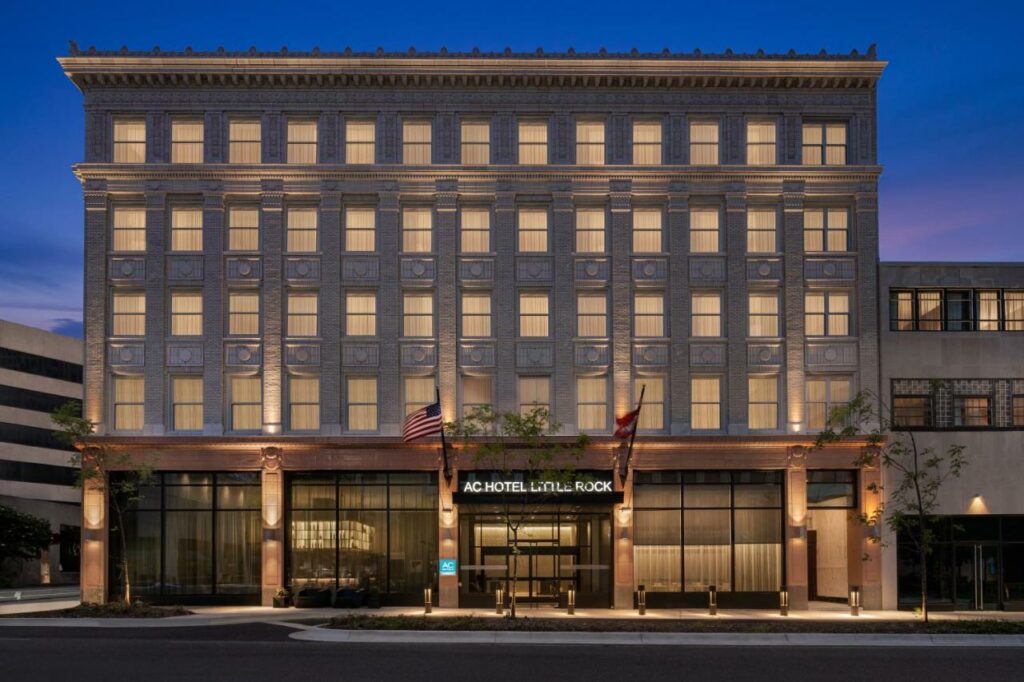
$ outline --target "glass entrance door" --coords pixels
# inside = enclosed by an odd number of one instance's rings
[[[973,544],[969,545],[957,545],[955,549],[955,603],[957,608],[977,610],[990,610],[1000,608],[999,591],[999,572],[998,548],[990,545]]]

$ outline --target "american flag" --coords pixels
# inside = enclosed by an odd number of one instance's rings
[[[442,420],[440,403],[436,402],[409,414],[406,418],[403,425],[403,441],[408,442],[424,436],[442,433]]]

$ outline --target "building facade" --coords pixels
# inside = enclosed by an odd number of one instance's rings
[[[912,432],[920,447],[944,452],[952,445],[963,445],[967,463],[960,476],[943,485],[939,498],[936,546],[929,558],[929,593],[932,604],[940,608],[975,609],[1020,609],[1024,604],[1024,501],[1019,493],[1024,481],[1017,459],[1024,448],[1024,343],[1024,264],[884,263],[880,269],[882,304],[889,309],[882,331],[882,401],[894,422]],[[885,605],[890,608],[913,605],[919,598],[920,584],[919,562],[906,538],[892,538],[885,548]]]
[[[881,605],[880,563],[860,560],[878,552],[851,518],[878,503],[868,488],[879,472],[852,466],[863,442],[811,450],[829,408],[878,383],[876,83],[885,65],[873,53],[844,55],[405,53],[195,53],[78,51],[59,63],[85,96],[85,157],[74,169],[84,188],[86,249],[85,414],[98,425],[94,444],[152,457],[160,474],[127,525],[136,592],[155,600],[267,602],[281,586],[378,589],[387,603],[419,602],[427,586],[442,606],[492,604],[513,560],[506,528],[495,517],[503,477],[455,447],[448,481],[437,442],[401,443],[403,417],[439,397],[446,420],[485,403],[504,413],[549,406],[566,440],[581,432],[592,436],[581,463],[595,489],[546,499],[526,520],[518,551],[520,600],[556,601],[573,589],[579,603],[628,609],[642,584],[650,605],[704,604],[713,585],[721,605],[774,604],[785,587],[795,608],[814,598],[845,599],[849,584],[860,585],[867,607]],[[103,489],[85,491],[83,598],[104,600],[118,583]],[[612,434],[615,417],[631,410],[643,386],[646,395],[636,446],[628,462]]]
[[[75,487],[76,470],[70,463],[72,451],[54,438],[50,413],[60,405],[82,399],[82,342],[76,339],[0,320],[0,504],[48,520],[56,541],[38,560],[2,567],[7,572],[1,577],[18,585],[77,583],[79,579],[80,500],[82,491]]]

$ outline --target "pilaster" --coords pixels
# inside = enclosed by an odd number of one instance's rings
[[[81,602],[86,603],[104,603],[108,601],[109,581],[108,561],[109,553],[109,531],[107,486],[102,481],[88,481],[83,488],[82,507],[82,536],[80,564],[81,578]]]
[[[168,294],[165,287],[166,203],[166,194],[161,190],[147,188],[145,196],[146,217],[145,294],[146,303],[145,322],[145,384],[144,431],[146,435],[162,435],[165,430],[165,395],[166,391],[165,366],[166,307]]]
[[[437,358],[438,382],[445,419],[454,419],[456,414],[453,408],[458,404],[457,321],[458,304],[456,298],[457,286],[456,275],[457,255],[457,181],[438,180],[435,187],[434,246],[437,274],[435,284],[435,331],[438,347]]]
[[[452,492],[457,489],[458,481],[458,472],[453,470],[451,483],[445,480],[443,469],[438,471],[438,479],[439,493],[438,497],[439,531],[438,543],[440,559],[452,559],[457,561],[459,554],[459,526],[458,511],[453,503]],[[459,574],[453,576],[439,575],[438,598],[438,607],[443,608],[457,608],[459,604]]]
[[[321,199],[319,220],[321,251],[324,255],[321,261],[320,314],[321,357],[320,361],[321,377],[321,435],[339,435],[347,424],[342,414],[344,402],[343,395],[347,388],[341,375],[341,276],[342,231],[341,219],[342,201],[334,183],[325,183],[321,190]]]
[[[261,451],[262,467],[261,475],[262,493],[261,517],[262,527],[262,536],[261,605],[271,606],[275,595],[284,585],[285,566],[284,493],[284,474],[281,468],[282,450],[274,447],[265,447]]]
[[[689,339],[690,300],[688,255],[689,251],[689,186],[683,183],[672,183],[669,188],[666,224],[664,232],[670,255],[669,262],[669,294],[666,301],[670,339],[670,384],[666,387],[670,403],[670,429],[673,434],[686,433],[690,427],[690,376]]]
[[[747,405],[748,388],[747,363],[747,323],[746,228],[746,196],[744,183],[731,183],[726,192],[725,234],[727,258],[727,289],[724,294],[722,334],[727,336],[727,396],[728,433],[733,434],[747,433],[748,424]]]
[[[805,410],[805,371],[804,284],[803,214],[804,206],[804,187],[802,182],[786,182],[783,187],[783,227],[784,261],[783,321],[785,333],[785,391],[787,403],[784,413],[787,430],[792,433],[804,432],[807,427],[807,416]]]
[[[495,359],[498,403],[497,408],[498,412],[518,411],[518,385],[516,369],[516,304],[514,287],[502,286],[501,283],[515,282],[515,255],[517,244],[515,194],[509,186],[500,186],[496,194],[493,217],[492,236],[492,250],[495,254],[494,265],[494,282],[500,284],[492,289],[492,325],[496,344]]]
[[[404,391],[401,362],[400,344],[393,341],[401,338],[401,322],[402,306],[398,257],[400,237],[400,205],[397,185],[390,183],[379,195],[377,226],[378,251],[381,255],[379,264],[380,274],[378,295],[378,336],[383,342],[380,347],[379,419],[382,434],[399,435],[404,417],[403,406]]]
[[[576,427],[576,389],[573,341],[575,330],[572,302],[575,296],[574,257],[574,209],[571,187],[568,183],[561,183],[552,190],[552,208],[549,238],[553,260],[553,286],[550,292],[551,297],[550,316],[551,338],[554,343],[554,358],[552,407],[555,422]],[[564,311],[559,305],[562,300],[568,309]]]
[[[801,446],[794,446],[789,449],[787,467],[785,473],[785,492],[786,510],[784,534],[786,543],[785,562],[785,585],[788,590],[791,609],[800,610],[808,608],[808,595],[807,497],[806,449]]]
[[[630,181],[613,181],[610,190],[610,224],[608,243],[606,247],[611,263],[610,269],[611,283],[611,303],[609,307],[611,318],[611,330],[612,418],[630,411],[636,399],[632,394],[632,313],[633,309],[630,249],[632,216],[631,212]]]
[[[282,328],[284,313],[282,296],[283,200],[283,184],[278,180],[264,180],[261,189],[260,221],[263,244],[263,303],[264,307],[263,322],[263,407],[264,417],[263,432],[267,434],[278,434],[282,432],[285,411],[282,369]]]
[[[107,408],[105,399],[107,374],[106,361],[107,333],[110,299],[107,283],[107,258],[110,206],[105,182],[88,181],[85,188],[85,272],[83,313],[84,331],[84,355],[83,416],[93,422],[98,435],[105,434],[110,425],[106,416]]]
[[[204,393],[203,429],[204,435],[219,435],[223,433],[223,346],[222,341],[225,330],[224,309],[226,305],[222,282],[224,236],[223,231],[225,215],[224,196],[219,187],[204,194],[203,217],[203,275],[203,331]]]

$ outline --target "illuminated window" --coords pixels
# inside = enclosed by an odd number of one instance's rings
[[[577,312],[576,335],[583,338],[607,337],[607,295],[603,292],[577,293]]]
[[[288,292],[287,297],[287,337],[315,337],[318,333],[318,294],[314,292]]]
[[[112,294],[112,336],[144,336],[146,327],[145,322],[146,303],[144,293],[137,291],[117,291]]]
[[[430,121],[420,120],[408,120],[403,122],[403,164],[410,165],[426,165],[431,163],[431,140],[432,134],[431,129],[432,125]]]
[[[171,163],[186,163],[197,164],[203,162],[204,125],[202,120],[196,119],[171,119]]]
[[[350,207],[345,209],[345,251],[350,252],[371,252],[375,251],[376,211],[371,207]]]
[[[1004,328],[1008,331],[1024,331],[1024,291],[1005,291],[1003,295],[1004,311]]]
[[[436,386],[434,376],[408,376],[404,378],[404,414],[408,415],[415,411],[434,403],[436,399]]]
[[[491,337],[491,295],[487,293],[462,293],[462,337],[468,338]]]
[[[851,382],[849,377],[809,377],[806,381],[807,405],[807,422],[809,430],[819,430],[826,429],[836,410],[845,407],[851,399]],[[841,429],[847,425],[844,423],[832,423],[833,428]]]
[[[520,292],[519,297],[519,336],[524,337],[549,337],[549,294],[541,292]]]
[[[689,142],[690,160],[690,165],[719,165],[719,125],[718,121],[695,120],[690,122],[690,138]]]
[[[403,337],[433,337],[433,298],[431,293],[405,293],[403,297]]]
[[[201,208],[195,207],[174,207],[171,211],[171,251],[178,252],[198,252],[203,250],[203,213]]]
[[[237,119],[229,121],[229,163],[236,164],[256,164],[261,163],[261,122],[256,119]]]
[[[719,253],[720,247],[719,208],[695,208],[690,210],[690,253]]]
[[[287,210],[287,224],[286,228],[287,236],[286,250],[290,253],[315,253],[318,248],[318,210],[314,208],[298,208],[292,207]]]
[[[348,377],[346,381],[347,391],[347,426],[349,431],[376,431],[378,427],[378,382],[376,377]]]
[[[231,207],[228,213],[228,251],[258,251],[260,243],[259,236],[259,209],[255,208]]]
[[[776,212],[774,208],[753,208],[747,210],[747,253],[773,253],[777,251],[776,242]]]
[[[717,293],[695,293],[691,295],[691,332],[694,337],[722,337],[721,312],[721,295]]]
[[[776,163],[776,122],[771,120],[753,120],[747,122],[746,130],[747,134],[746,144],[748,165],[772,165]]]
[[[659,253],[663,252],[662,239],[662,211],[657,208],[639,208],[633,210],[633,253]]]
[[[660,121],[633,121],[633,165],[660,165],[662,161],[662,125]]]
[[[804,247],[806,252],[844,252],[849,250],[848,211],[844,209],[805,209],[804,214]]]
[[[977,291],[978,317],[978,329],[981,331],[998,331],[1000,327],[999,313],[1000,305],[1000,291]]]
[[[347,292],[346,297],[346,327],[345,332],[347,336],[376,336],[376,294],[372,292]]]
[[[943,327],[944,312],[943,307],[943,297],[941,291],[927,290],[917,291],[917,301],[918,329],[925,331],[941,331]]]
[[[634,293],[634,336],[639,338],[648,337],[661,337],[665,336],[664,313],[664,294],[660,293]]]
[[[518,150],[519,164],[528,165],[545,165],[548,161],[548,123],[544,121],[518,121]]]
[[[405,208],[402,212],[402,250],[407,253],[429,253],[432,249],[432,209],[425,207]]]
[[[967,397],[957,396],[954,401],[954,422],[956,426],[973,427],[986,427],[992,425],[991,404],[990,398],[986,396],[975,396]]]
[[[287,164],[315,164],[317,160],[317,120],[289,120],[287,124]]]
[[[892,399],[892,419],[894,426],[903,427],[926,427],[932,425],[931,396],[899,396]]]
[[[120,252],[144,252],[146,248],[146,212],[144,208],[124,207],[115,207],[113,213],[112,238],[113,250]]]
[[[262,427],[262,383],[259,376],[232,376],[230,383],[230,407],[231,429],[235,431],[260,431]]]
[[[203,425],[203,381],[201,377],[188,377],[172,377],[172,430],[177,431],[202,431]]]
[[[320,429],[320,382],[319,377],[290,375],[288,385],[289,411],[289,428],[293,431],[315,431]]]
[[[462,208],[460,215],[460,250],[464,253],[487,253],[490,249],[490,211],[485,208]]]
[[[605,123],[601,121],[588,121],[582,120],[576,122],[576,165],[603,165],[605,161]]]
[[[807,336],[848,336],[850,332],[850,307],[849,294],[845,292],[810,292],[805,295],[805,332]]]
[[[520,376],[518,380],[519,410],[521,415],[526,415],[539,408],[550,411],[550,376]]]
[[[228,334],[234,336],[260,336],[260,297],[258,292],[247,290],[229,292],[228,300],[229,316]]]
[[[461,122],[460,128],[461,138],[461,163],[465,165],[486,165],[490,163],[490,122],[485,120],[468,120]]]
[[[144,388],[144,378],[140,376],[113,376],[113,394],[114,398],[113,411],[114,431],[142,431],[144,423],[144,405],[145,401]]]
[[[637,399],[643,389],[644,393],[644,402],[639,417],[638,428],[647,431],[661,431],[665,429],[665,403],[664,378],[656,376],[635,377],[634,384],[634,395]]]
[[[463,375],[462,380],[462,415],[467,415],[478,409],[492,405],[492,379],[488,376],[473,376]]]
[[[748,380],[748,425],[750,429],[777,429],[779,404],[778,399],[778,376],[750,376]]]
[[[203,301],[201,292],[189,291],[173,291],[171,295],[171,336],[201,336],[203,331]]]
[[[582,432],[607,430],[609,422],[607,412],[607,378],[603,376],[581,376],[576,378],[577,416],[577,429]]]
[[[691,429],[696,430],[717,430],[721,428],[721,400],[720,377],[691,377]]]
[[[753,337],[777,337],[779,333],[779,299],[777,293],[755,293],[749,294],[748,319],[748,336]]]
[[[345,121],[345,163],[350,164],[375,164],[375,121],[354,119]]]
[[[605,253],[605,212],[603,208],[576,209],[575,249],[577,253]]]
[[[890,296],[890,329],[894,331],[911,331],[915,329],[914,301],[914,293],[911,291],[893,291]]]
[[[845,165],[847,153],[847,124],[842,122],[829,122],[819,123],[803,123],[802,132],[802,159],[804,165]]]
[[[546,210],[534,208],[526,208],[518,210],[518,251],[525,253],[546,253],[548,249],[548,215]]]
[[[146,163],[146,126],[144,120],[132,119],[115,119],[113,123],[113,162],[118,163]]]

